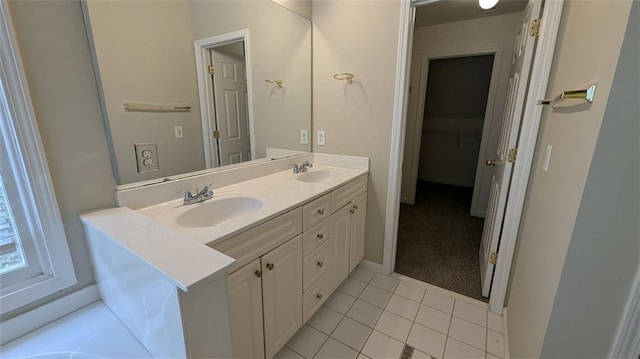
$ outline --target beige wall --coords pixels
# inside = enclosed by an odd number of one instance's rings
[[[540,357],[543,346],[563,269],[566,265],[567,251],[572,236],[576,230],[576,219],[585,193],[585,187],[599,133],[610,93],[631,4],[627,1],[606,2],[573,0],[565,3],[547,94],[549,96],[593,82],[598,84],[594,104],[576,107],[570,110],[550,110],[546,108],[543,115],[518,238],[518,246],[511,278],[511,287],[508,299],[508,334],[511,357]],[[543,171],[541,154],[545,153],[547,145],[554,145],[548,172]],[[582,298],[574,298],[574,305],[583,305]],[[589,311],[585,309],[582,315],[589,316]],[[590,310],[608,310],[595,307]],[[557,335],[570,335],[567,331]],[[616,185],[613,180],[609,185]],[[590,323],[596,326],[600,323]]]
[[[326,146],[319,146],[314,142],[314,152],[366,156],[370,158],[370,171],[368,195],[366,242],[366,259],[382,264],[385,214],[389,168],[390,150],[398,44],[400,11],[400,1],[372,1],[368,2],[331,0],[313,2],[313,111],[314,131],[326,130]],[[351,72],[355,76],[352,84],[332,79],[332,75],[339,72]]]
[[[271,0],[274,2],[289,9],[290,10],[308,19],[312,18],[312,0]]]
[[[269,0],[257,1],[191,1],[193,32],[195,40],[243,29],[249,29],[253,97],[252,101],[255,138],[256,158],[263,158],[266,154],[266,147],[279,148],[302,151],[310,151],[310,145],[300,145],[300,129],[311,130],[311,26],[308,20]],[[270,84],[265,83],[265,79],[274,79],[283,80],[285,85],[280,89]]]
[[[495,153],[497,145],[507,91],[515,34],[521,16],[520,12],[484,18],[416,28],[414,34],[411,65],[410,83],[412,90],[409,94],[407,114],[406,134],[415,134],[418,107],[423,99],[418,99],[423,57],[436,57],[460,55],[491,50],[500,50],[502,56],[496,56],[495,60],[500,62],[496,91],[492,106],[492,111],[490,115],[491,125],[488,129],[486,153]],[[487,206],[491,181],[492,168],[484,170],[480,187],[481,196],[477,200],[477,208],[482,209],[479,214],[484,212]],[[413,159],[414,147],[421,145],[413,140],[412,136],[406,136],[405,143],[404,168],[410,168],[411,164],[418,159]],[[409,171],[405,170],[402,180],[402,190],[401,197],[406,200],[409,196]]]
[[[74,264],[78,283],[63,291],[2,316],[3,320],[87,286],[94,282],[92,269],[80,220],[77,215],[84,211],[102,207],[114,206],[114,184],[91,60],[79,1],[61,1],[52,2],[32,1],[9,1],[9,9],[36,116]]]

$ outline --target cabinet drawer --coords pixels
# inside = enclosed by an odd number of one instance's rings
[[[333,258],[333,250],[334,240],[327,240],[325,243],[303,258],[303,291],[305,291],[323,275],[328,272],[332,266]]]
[[[330,273],[326,273],[311,287],[303,294],[303,322],[307,322],[327,299],[331,293]]]
[[[364,175],[355,180],[333,191],[332,194],[333,210],[339,209],[351,201],[359,195],[367,190],[367,184],[368,176]]]
[[[333,208],[331,204],[332,194],[327,194],[307,204],[302,207],[303,215],[303,229],[306,230],[319,223],[326,218],[330,216]]]
[[[303,255],[305,256],[312,252],[315,249],[330,239],[333,238],[334,232],[332,229],[335,220],[335,216],[332,216],[327,219],[319,224],[303,232]]]
[[[301,233],[302,229],[302,211],[299,207],[291,211],[219,243],[213,244],[213,248],[237,260],[230,270],[230,272],[242,266],[283,243]]]

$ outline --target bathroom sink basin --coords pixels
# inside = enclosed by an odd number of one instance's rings
[[[297,177],[298,182],[299,181],[312,183],[316,183],[325,182],[334,179],[340,176],[341,174],[335,171],[329,170],[318,170],[314,171],[306,172]]]
[[[183,227],[196,228],[214,226],[253,214],[260,210],[263,206],[263,202],[257,199],[249,197],[230,197],[228,198],[214,199],[196,204],[178,216],[175,220],[176,224]]]

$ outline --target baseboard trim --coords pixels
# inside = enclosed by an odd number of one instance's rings
[[[99,293],[96,285],[89,286],[27,312],[7,320],[0,323],[2,327],[0,334],[0,345],[3,345],[50,323],[100,299]]]
[[[510,354],[509,350],[508,337],[507,316],[507,307],[503,308],[502,316],[503,320],[503,354],[503,359],[510,359]]]
[[[382,272],[384,270],[383,269],[382,265],[365,259],[360,262],[359,266],[363,267],[363,268],[378,272]]]

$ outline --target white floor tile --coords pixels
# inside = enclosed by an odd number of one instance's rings
[[[462,300],[456,299],[453,314],[455,316],[477,324],[486,327],[487,325],[487,315],[488,311],[487,308],[482,307]]]
[[[353,305],[346,315],[351,318],[372,328],[374,327],[379,317],[382,312],[382,309],[373,305],[358,299]]]
[[[454,298],[443,294],[427,290],[422,301],[422,304],[428,305],[434,308],[447,313],[452,313],[454,304]]]
[[[451,319],[451,315],[438,310],[426,305],[421,305],[415,320],[415,322],[435,330],[446,335],[448,334]]]
[[[486,328],[481,326],[453,316],[449,332],[449,336],[454,338],[462,342],[473,346],[480,349],[485,350],[486,346]]]
[[[497,332],[491,330],[487,330],[487,352],[495,355],[499,357],[504,357],[504,348],[503,335]]]
[[[414,348],[414,352],[411,358],[412,359],[433,359],[434,357],[419,350],[415,349]]]
[[[332,338],[328,338],[328,339],[316,355],[315,358],[322,359],[354,359],[358,356],[358,352],[339,342]]]
[[[315,355],[326,340],[328,336],[309,326],[304,325],[286,345],[288,347],[297,353],[307,358],[311,358]]]
[[[385,290],[390,292],[394,292],[396,288],[400,281],[400,279],[395,277],[385,275],[381,273],[376,273],[370,283],[371,284],[377,287]]]
[[[312,318],[310,318],[307,324],[324,333],[330,335],[344,316],[341,314],[330,309],[325,307],[321,307],[317,311]]]
[[[386,310],[393,313],[413,321],[418,311],[420,305],[417,303],[404,297],[397,295],[393,295],[389,301],[385,309]]]
[[[487,325],[488,329],[490,329],[499,333],[503,333],[503,317],[489,311],[488,316],[488,321]]]
[[[334,331],[331,336],[342,343],[356,350],[360,351],[364,345],[371,332],[372,329],[347,317],[345,317],[340,323]]]
[[[367,283],[373,278],[376,272],[373,271],[359,266],[357,266],[350,274],[349,276],[356,279],[364,282]]]
[[[362,292],[367,285],[366,283],[349,277],[348,276],[338,288],[341,291],[354,297],[358,297]]]
[[[362,353],[373,359],[382,358],[380,359],[398,358],[403,350],[404,344],[394,339],[374,330],[371,334],[364,347]]]
[[[304,359],[304,357],[303,357],[292,350],[285,346],[274,356],[274,359]]]
[[[406,343],[428,354],[437,358],[442,358],[445,346],[446,339],[445,335],[416,323],[414,323]]]
[[[458,341],[452,338],[447,338],[446,348],[444,354],[444,359],[459,359],[474,358],[481,359],[485,358],[485,352],[467,344]]]
[[[352,305],[355,302],[356,298],[339,291],[335,291],[325,303],[324,305],[329,308],[337,312],[342,314],[346,314],[346,313]]]
[[[426,288],[420,286],[413,283],[407,281],[401,280],[398,285],[395,291],[395,295],[396,294],[406,298],[410,299],[419,303],[421,302],[425,292]]]
[[[384,311],[380,317],[374,329],[404,343],[406,340],[413,323],[409,320],[386,311]]]
[[[379,288],[372,285],[368,285],[360,295],[358,299],[363,300],[369,303],[384,309],[392,295],[392,293]]]

